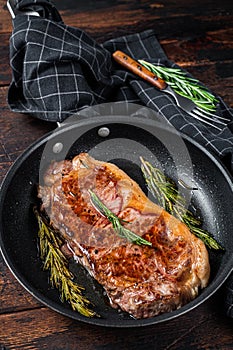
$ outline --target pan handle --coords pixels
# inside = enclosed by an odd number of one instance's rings
[[[40,14],[38,12],[31,10],[32,11],[27,10],[23,11],[17,9],[16,7],[15,0],[8,0],[7,3],[7,7],[11,15],[12,19],[13,19],[18,15],[31,15],[35,16],[40,17]]]

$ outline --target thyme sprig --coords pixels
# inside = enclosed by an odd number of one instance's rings
[[[210,93],[206,87],[200,84],[198,80],[190,77],[182,70],[178,68],[159,66],[155,65],[143,60],[139,60],[139,63],[146,67],[148,69],[162,79],[177,93],[191,100],[200,108],[207,112],[212,113],[216,111],[216,106],[219,101],[212,93]]]
[[[169,178],[165,176],[161,170],[153,166],[147,161],[140,157],[141,163],[141,169],[146,182],[147,186],[149,190],[158,201],[158,202],[162,207],[181,221],[186,224],[186,225],[192,233],[201,239],[208,247],[216,250],[223,249],[223,248],[211,235],[208,231],[204,230],[200,227],[202,223],[200,220],[195,217],[191,211],[186,209],[186,202],[184,197],[179,194],[176,184]]]
[[[84,288],[80,286],[73,281],[73,274],[69,271],[68,260],[65,256],[61,250],[61,246],[65,243],[62,239],[48,223],[39,211],[34,207],[34,212],[36,216],[38,222],[39,228],[38,234],[39,238],[39,247],[41,260],[43,261],[43,266],[44,270],[48,270],[50,273],[49,279],[52,287],[55,287],[59,290],[62,302],[67,301],[71,305],[72,309],[87,317],[98,316],[94,311],[90,309],[91,302],[83,296],[83,292]]]
[[[96,194],[91,190],[89,190],[90,198],[91,196],[91,201],[93,205],[103,216],[107,218],[112,225],[114,230],[118,233],[119,236],[128,240],[132,243],[139,245],[145,245],[152,246],[152,243],[144,239],[122,225],[122,220],[117,216],[109,209],[105,206]]]

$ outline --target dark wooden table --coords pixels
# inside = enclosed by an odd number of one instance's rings
[[[127,0],[116,1],[68,0],[57,0],[55,3],[66,24],[82,28],[100,42],[110,38],[154,28],[161,43],[169,58],[187,69],[223,98],[227,104],[233,106],[233,0],[180,0],[176,1],[166,0],[153,1],[145,0],[141,1]],[[39,303],[15,280],[0,256],[0,349],[60,349],[64,350],[79,349],[110,349],[146,349],[233,349],[233,321],[225,316],[222,309],[223,287],[206,302],[191,312],[171,321],[141,329],[111,329],[91,326],[74,321],[58,314]],[[0,0],[0,129],[0,182],[16,158],[34,141],[54,127],[53,125],[37,120],[32,117],[14,113],[9,110],[6,99],[11,76],[9,64],[9,38],[12,30],[11,19],[6,7],[6,0]]]

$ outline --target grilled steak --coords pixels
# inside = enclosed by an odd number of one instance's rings
[[[109,298],[112,307],[122,309],[135,318],[146,318],[177,309],[197,296],[199,289],[207,285],[210,272],[208,254],[203,242],[194,236],[185,225],[148,199],[136,182],[131,179],[128,175],[113,164],[95,160],[86,153],[81,153],[71,161],[55,162],[49,167],[44,176],[44,184],[39,187],[39,196],[42,200],[42,208],[47,212],[52,224],[66,240],[75,257],[104,288]],[[136,234],[152,243],[152,246],[134,244],[119,236],[113,228],[111,223],[92,205],[89,190],[94,191],[104,205],[122,220],[122,224]]]

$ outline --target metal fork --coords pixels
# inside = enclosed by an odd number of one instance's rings
[[[197,106],[194,102],[187,98],[182,96],[177,93],[163,80],[158,77],[153,73],[142,65],[123,52],[118,50],[113,53],[113,57],[115,60],[117,62],[135,74],[139,76],[153,85],[160,90],[173,96],[177,105],[193,117],[210,126],[220,131],[222,130],[221,126],[225,126],[229,119],[218,116],[208,111],[204,110]]]

